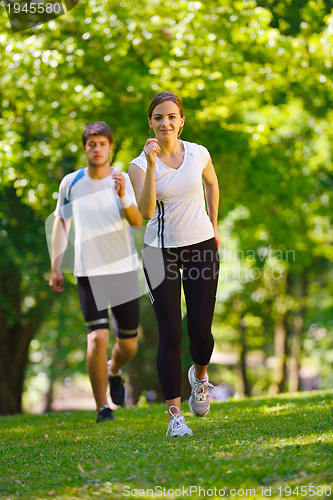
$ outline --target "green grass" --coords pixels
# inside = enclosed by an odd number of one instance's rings
[[[221,498],[225,489],[225,498],[263,498],[262,487],[270,498],[333,498],[333,414],[332,391],[294,394],[272,398],[264,397],[212,404],[210,412],[206,418],[195,418],[183,404],[186,420],[194,433],[192,437],[178,438],[165,437],[166,425],[165,405],[154,405],[144,408],[118,409],[114,421],[95,425],[93,412],[79,411],[56,413],[45,415],[19,415],[0,418],[0,499],[75,498],[118,498]],[[331,487],[324,490],[316,489],[324,485]]]

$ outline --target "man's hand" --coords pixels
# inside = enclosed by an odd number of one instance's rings
[[[64,285],[63,274],[59,271],[52,269],[51,270],[51,274],[49,282],[49,285],[54,293],[60,293],[64,291]]]
[[[114,179],[115,189],[119,197],[122,198],[125,194],[125,178],[123,174],[121,172],[114,170],[112,174],[112,178]]]

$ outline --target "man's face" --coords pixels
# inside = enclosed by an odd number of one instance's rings
[[[88,164],[94,167],[99,167],[104,166],[109,163],[110,159],[110,154],[114,144],[110,144],[107,138],[103,136],[90,136],[87,141],[83,148],[87,156]]]

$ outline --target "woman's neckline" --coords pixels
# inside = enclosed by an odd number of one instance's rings
[[[178,170],[184,165],[187,151],[187,149],[184,142],[180,138],[179,140],[183,147],[184,151],[182,162],[180,164],[177,168],[171,167],[165,163],[157,157],[157,158],[162,165],[171,170],[177,171]]]

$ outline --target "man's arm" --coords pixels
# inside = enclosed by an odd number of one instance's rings
[[[67,246],[69,234],[71,219],[64,219],[56,216],[53,226],[51,241],[51,274],[49,282],[49,285],[54,293],[60,293],[64,291],[64,285],[63,276],[61,270],[61,266],[64,254]]]
[[[115,182],[115,188],[118,195],[120,199],[121,204],[124,215],[131,226],[141,226],[143,218],[141,214],[135,204],[131,202],[130,196],[126,193],[125,188],[126,181],[124,175],[120,172],[114,171],[112,175]]]
[[[132,203],[132,204],[129,208],[123,209],[124,214],[130,225],[138,227],[141,226],[143,219],[137,207]]]
[[[217,228],[217,223],[219,200],[219,188],[218,181],[215,170],[212,163],[210,158],[208,162],[202,173],[205,187],[205,192],[209,217],[212,223],[214,231],[214,236],[218,250],[220,249],[221,240]]]

